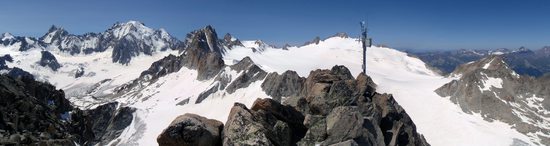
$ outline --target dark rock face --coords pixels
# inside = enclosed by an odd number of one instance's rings
[[[37,82],[28,78],[14,79],[4,75],[0,75],[0,112],[0,117],[3,117],[0,121],[0,132],[2,145],[7,144],[20,144],[27,145],[43,143],[51,143],[55,140],[66,145],[71,145],[71,134],[65,130],[71,128],[67,123],[70,119],[64,118],[64,115],[69,115],[69,111],[74,110],[67,99],[65,99],[63,91],[57,90],[53,86],[43,83]]]
[[[185,63],[188,68],[195,69],[199,72],[197,79],[200,80],[204,80],[209,79],[215,76],[225,65],[222,58],[222,55],[224,52],[223,48],[218,40],[217,35],[215,31],[210,25],[202,29],[197,30],[187,35],[187,46],[184,53]]]
[[[34,80],[34,76],[28,72],[16,67],[9,69],[9,73],[8,71],[7,76],[9,76],[13,78],[17,78],[19,79],[24,78],[32,80]]]
[[[267,74],[266,72],[262,70],[259,66],[255,65],[249,57],[245,57],[238,63],[230,67],[231,68],[239,72],[243,72],[240,76],[236,77],[226,88],[226,90],[229,94],[233,93],[238,89],[247,87],[253,82],[264,79]]]
[[[83,111],[72,107],[70,103],[64,96],[64,92],[60,90],[56,90],[54,86],[44,83],[34,81],[34,79],[23,76],[16,78],[4,75],[0,75],[0,112],[0,145],[72,145],[76,144],[87,145],[91,145],[112,140],[114,137],[118,137],[123,129],[130,124],[133,110],[126,108],[121,108],[117,113],[116,107],[116,103],[101,106],[96,109]]]
[[[114,102],[113,103],[109,103],[99,106],[95,109],[84,111],[83,115],[84,114],[88,119],[92,121],[92,128],[95,138],[92,144],[96,144],[103,145],[108,144],[104,142],[109,142],[118,137],[126,127],[130,125],[133,119],[133,114],[136,110],[134,108],[126,107],[122,107],[117,110],[118,103]]]
[[[160,146],[208,146],[221,145],[221,138],[223,127],[223,123],[215,120],[209,119],[193,114],[186,114],[176,118],[158,137],[157,140]]]
[[[280,101],[282,97],[297,96],[299,95],[303,88],[303,84],[305,80],[305,78],[301,77],[294,71],[286,71],[280,75],[276,72],[270,73],[262,84],[262,90],[268,95],[274,98],[275,100]]]
[[[172,55],[170,54],[162,59],[154,62],[150,67],[150,68],[146,70],[141,73],[140,78],[141,78],[147,81],[151,80],[152,81],[157,80],[157,79],[170,73],[176,72],[180,70],[184,65],[183,59],[182,56],[178,56]]]
[[[13,58],[8,54],[5,55],[1,57],[0,58],[0,70],[4,69],[8,69],[9,68],[6,64],[6,62],[13,62]]]
[[[47,51],[42,51],[41,54],[41,60],[37,63],[41,66],[48,67],[52,69],[53,71],[57,71],[61,66],[58,62],[54,55]]]
[[[209,89],[201,93],[200,93],[195,102],[196,104],[200,103],[207,98],[207,97],[216,92],[219,91],[220,87],[220,86],[221,85],[217,84],[213,86]]]

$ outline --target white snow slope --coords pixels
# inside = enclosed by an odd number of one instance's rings
[[[86,104],[87,99],[81,95],[87,92],[91,92],[94,96],[99,97],[102,95],[110,94],[112,89],[136,78],[145,70],[149,68],[152,63],[170,54],[177,54],[177,51],[172,51],[156,52],[151,56],[143,54],[133,58],[129,64],[125,65],[112,62],[112,49],[102,52],[85,55],[71,55],[57,51],[51,51],[61,66],[56,72],[48,67],[43,67],[37,64],[41,58],[41,48],[34,48],[23,52],[16,50],[19,48],[17,44],[5,47],[0,44],[0,56],[8,54],[12,57],[14,61],[5,63],[10,67],[18,67],[34,75],[37,80],[41,81],[48,82],[60,89],[64,90],[68,99],[74,104],[82,108]],[[85,73],[82,77],[76,78],[73,76],[79,68],[83,68]],[[95,88],[94,84],[107,79],[107,81]]]
[[[447,98],[443,98],[437,95],[434,90],[452,80],[439,75],[428,69],[422,61],[416,58],[410,57],[405,53],[393,49],[380,47],[370,47],[367,52],[367,75],[371,76],[378,86],[377,91],[383,93],[391,93],[397,101],[408,113],[417,127],[418,132],[424,135],[430,144],[436,146],[447,146],[451,145],[464,146],[513,145],[515,139],[526,142],[530,145],[534,145],[528,137],[512,129],[510,125],[498,121],[490,122],[486,121],[478,114],[471,115],[463,113],[461,109]],[[229,63],[249,55],[254,62],[262,66],[264,70],[282,73],[286,70],[294,70],[302,76],[307,76],[312,69],[329,69],[335,65],[344,65],[349,68],[353,75],[358,75],[361,71],[361,47],[359,42],[351,38],[332,37],[318,43],[300,47],[291,47],[287,50],[277,49],[269,49],[259,53],[253,53],[249,47],[235,48],[227,52],[224,59]]]

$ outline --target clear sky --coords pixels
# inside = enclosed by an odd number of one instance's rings
[[[382,44],[401,49],[456,49],[517,48],[523,45],[534,50],[550,44],[550,0],[516,0],[512,1],[482,0],[320,0],[186,0],[171,1],[165,0],[53,0],[49,1],[13,0],[2,2],[0,6],[0,32],[9,32],[16,35],[39,37],[43,35],[52,24],[64,27],[71,33],[78,34],[89,32],[102,32],[116,22],[124,22],[130,20],[140,21],[153,28],[164,28],[173,35],[181,39],[190,31],[211,24],[216,28],[220,36],[228,32],[241,39],[261,39],[269,43],[279,45],[287,43],[295,45],[302,44],[318,35],[322,38],[341,32],[345,32],[352,36],[359,36],[359,20],[367,20],[370,32],[376,44]]]

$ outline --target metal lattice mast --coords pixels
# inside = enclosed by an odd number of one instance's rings
[[[367,37],[367,27],[365,21],[361,21],[363,22],[360,22],[361,30],[361,40],[363,52],[362,50],[363,57],[362,55],[362,70],[366,75],[366,55],[367,47],[371,47],[372,45],[372,39]]]

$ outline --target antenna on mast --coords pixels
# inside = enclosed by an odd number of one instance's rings
[[[365,20],[360,22],[361,30],[361,36],[360,38],[362,45],[363,52],[361,53],[363,54],[362,59],[362,70],[366,75],[366,55],[367,47],[371,47],[372,45],[372,39],[370,38],[368,38],[367,32],[367,28]]]

